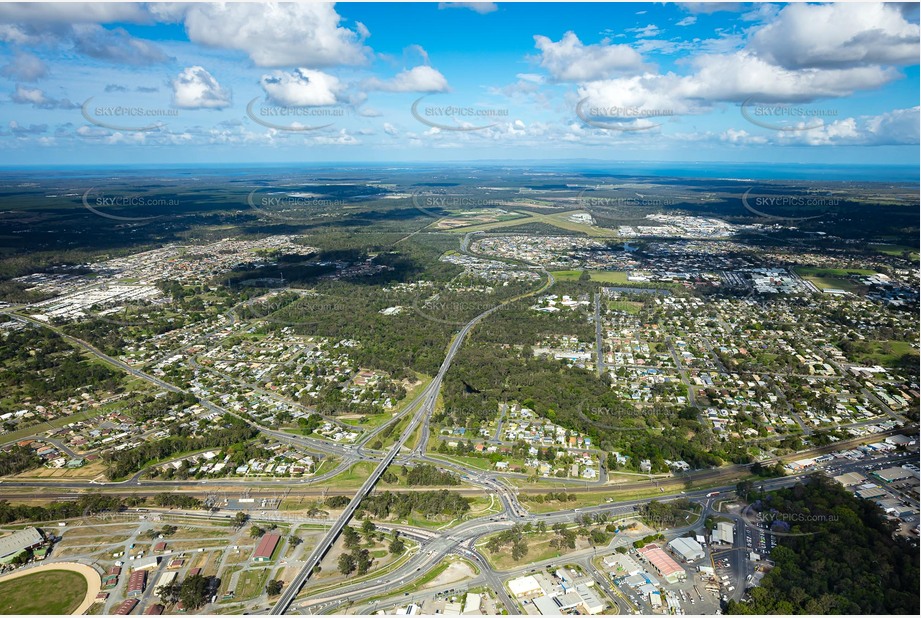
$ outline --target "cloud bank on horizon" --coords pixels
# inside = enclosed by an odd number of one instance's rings
[[[0,126],[0,145],[7,161],[21,163],[390,161],[572,159],[866,163],[917,164],[919,137],[919,17],[917,4],[841,3],[811,4],[541,4],[449,2],[399,5],[399,9],[377,4],[266,3],[88,3],[0,4],[0,100],[6,120]]]

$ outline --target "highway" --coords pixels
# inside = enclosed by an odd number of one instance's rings
[[[406,442],[419,426],[425,422],[432,413],[445,375],[449,369],[454,357],[472,328],[484,318],[499,309],[501,305],[492,308],[476,316],[461,329],[450,344],[445,358],[436,376],[417,398],[422,402],[412,419],[398,439],[358,491],[340,517],[310,555],[302,569],[286,587],[270,613],[274,615],[284,614],[315,568],[326,554],[359,507],[362,499],[369,494],[381,477],[397,456]]]

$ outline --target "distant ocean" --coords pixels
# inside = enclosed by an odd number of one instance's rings
[[[617,162],[605,163],[587,162],[583,164],[560,165],[560,169],[571,171],[602,172],[613,174],[662,176],[688,178],[700,178],[778,180],[808,180],[906,182],[919,183],[919,166],[804,164],[716,163],[710,162],[692,163],[680,162]]]
[[[868,165],[775,163],[683,162],[589,161],[552,162],[535,160],[516,162],[485,161],[481,162],[461,161],[450,163],[382,163],[378,162],[358,163],[354,162],[328,163],[258,163],[133,165],[53,166],[2,166],[0,172],[7,177],[19,173],[27,176],[52,170],[72,178],[95,178],[154,175],[161,176],[211,176],[280,173],[284,174],[322,171],[359,172],[363,169],[379,171],[385,169],[400,171],[442,170],[447,169],[457,172],[463,170],[497,168],[535,172],[577,173],[664,177],[751,180],[796,180],[919,183],[919,167],[908,165]]]

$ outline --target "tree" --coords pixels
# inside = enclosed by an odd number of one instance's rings
[[[177,579],[166,585],[156,587],[155,593],[159,596],[161,600],[167,603],[174,603],[179,600],[181,591],[181,582]]]
[[[511,555],[513,560],[517,562],[527,554],[527,544],[522,539],[513,543]]]
[[[365,518],[362,523],[362,533],[366,535],[366,536],[370,536],[376,529],[376,525],[368,518]]]
[[[360,535],[350,526],[346,526],[343,530],[343,541],[345,548],[352,549],[358,546],[360,542]]]
[[[246,513],[242,512],[237,512],[234,516],[232,520],[233,525],[238,528],[241,527],[248,521],[249,517]]]
[[[299,536],[295,535],[291,534],[293,535],[289,535],[288,540],[291,547],[296,547],[300,545],[303,541]]]
[[[362,549],[358,550],[353,550],[353,555],[356,565],[358,575],[363,575],[367,573],[373,562],[370,552],[366,549]]]
[[[179,598],[187,609],[197,609],[202,606],[207,602],[210,585],[210,578],[200,575],[194,575],[186,578],[182,583],[180,589]]]
[[[341,574],[348,575],[355,571],[356,565],[355,560],[351,554],[342,553],[338,560],[338,568]]]
[[[281,591],[283,586],[283,582],[279,580],[270,580],[266,586],[266,593],[270,596],[274,596],[279,595]]]
[[[250,529],[249,537],[256,539],[264,534],[264,530],[260,527],[254,524]]]
[[[395,555],[402,554],[405,550],[405,544],[403,540],[397,536],[391,542],[388,549],[390,553]]]
[[[348,497],[344,496],[330,496],[325,499],[325,505],[330,508],[342,508],[348,505],[351,501]]]

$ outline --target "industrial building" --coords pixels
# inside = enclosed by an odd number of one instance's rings
[[[162,615],[164,610],[164,606],[160,604],[154,604],[147,607],[143,613],[145,615]]]
[[[130,575],[128,583],[127,594],[130,597],[136,597],[141,595],[145,591],[147,580],[147,570],[136,570]]]
[[[669,542],[668,545],[674,552],[687,562],[692,562],[696,560],[702,559],[706,556],[703,548],[698,542],[693,539],[685,537],[679,537]]]
[[[872,475],[887,483],[912,477],[913,475],[911,471],[907,469],[899,467],[891,467],[873,472]]]
[[[855,472],[848,472],[834,477],[834,480],[845,487],[849,487],[866,482],[866,478],[862,474]]]
[[[269,562],[281,538],[279,534],[273,533],[267,533],[261,539],[253,555],[253,560],[259,562]]]
[[[735,525],[730,522],[718,522],[713,534],[713,540],[717,542],[723,542],[732,545],[734,542]]]
[[[149,557],[137,560],[136,560],[132,566],[132,569],[136,571],[141,570],[155,569],[159,564],[159,557]]]
[[[0,538],[0,563],[7,563],[24,551],[36,548],[40,546],[44,543],[44,538],[38,529],[30,526],[21,530]]]
[[[586,585],[581,584],[576,587],[576,593],[580,596],[581,600],[580,604],[587,613],[593,615],[601,613],[606,608],[606,603],[601,599],[597,593]]]
[[[480,611],[482,603],[482,595],[475,593],[467,593],[463,609],[463,615],[480,614]]]
[[[517,598],[525,598],[543,594],[542,587],[533,575],[524,576],[508,581],[507,585],[513,596]]]
[[[534,605],[540,613],[541,615],[548,616],[556,616],[563,615],[562,609],[560,607],[553,598],[545,596],[541,596],[533,600]]]
[[[154,593],[158,595],[162,595],[162,589],[171,586],[177,577],[177,571],[166,571],[160,575],[154,588]]]
[[[116,609],[115,614],[118,615],[128,615],[137,606],[139,602],[137,599],[132,598],[126,600]]]
[[[632,576],[643,571],[643,569],[633,557],[627,554],[614,553],[604,558],[604,563],[614,577]]]
[[[649,544],[639,550],[639,553],[652,565],[656,572],[668,582],[673,584],[686,579],[686,574],[683,568],[676,562],[661,548],[656,544]]]

